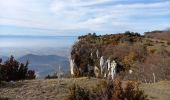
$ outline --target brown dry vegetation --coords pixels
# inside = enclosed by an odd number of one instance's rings
[[[0,97],[3,98],[9,98],[13,100],[66,100],[69,95],[69,88],[74,84],[76,84],[83,88],[85,88],[91,91],[92,89],[96,87],[98,88],[98,84],[104,81],[105,80],[93,78],[89,79],[84,77],[83,78],[69,79],[64,79],[60,81],[60,84],[59,84],[57,79],[45,80],[32,80],[26,81],[28,80],[23,81],[19,81],[15,83],[5,83],[9,85],[0,86]],[[139,85],[139,89],[144,90],[144,93],[147,94],[150,100],[169,100],[170,96],[170,82],[168,81],[161,81],[161,82],[150,84],[142,83]],[[127,82],[125,80],[122,84],[123,88],[126,86]]]
[[[158,39],[170,41],[170,29],[163,31],[158,31],[146,32],[145,35],[146,37]]]

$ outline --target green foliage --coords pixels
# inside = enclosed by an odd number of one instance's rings
[[[13,56],[11,56],[10,59],[9,59],[2,64],[1,62],[0,65],[0,80],[3,81],[14,81],[28,79],[35,79],[35,72],[32,70],[28,70],[28,63],[29,65],[28,60],[26,64],[20,63],[19,62],[15,60]],[[2,63],[2,60],[1,61]]]

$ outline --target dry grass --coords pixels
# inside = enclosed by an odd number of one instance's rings
[[[159,50],[163,48],[167,50],[168,51],[170,51],[170,45],[168,45],[168,41],[164,40],[155,39],[149,38],[145,38],[143,41],[144,44],[148,44],[148,41],[150,45],[153,45],[151,46],[147,46],[148,49],[154,49]]]
[[[55,79],[47,80],[37,80],[21,81],[14,83],[8,83],[8,85],[3,87],[0,87],[0,97],[4,98],[7,97],[13,100],[65,100],[68,95],[69,91],[69,87],[75,83],[81,86],[82,87],[87,88],[91,90],[94,86],[95,88],[99,82],[103,80],[94,78],[89,79],[83,76],[83,78],[69,79],[62,79],[59,84],[59,80]],[[140,88],[144,90],[146,94],[148,94],[150,98],[150,99],[157,100],[169,100],[170,96],[170,81],[164,81],[153,84],[148,84],[142,83],[140,86]],[[123,82],[124,85],[127,82]]]

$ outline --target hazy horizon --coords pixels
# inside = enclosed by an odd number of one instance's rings
[[[71,47],[76,41],[77,37],[75,36],[41,36],[32,36],[28,37],[22,36],[3,36],[5,37],[0,37],[0,55],[3,56],[8,56],[13,55],[17,57],[19,57],[28,54],[46,55],[52,55],[67,56]]]

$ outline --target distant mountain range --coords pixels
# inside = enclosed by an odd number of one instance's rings
[[[25,55],[17,59],[21,62],[24,62],[28,60],[30,63],[31,64],[55,64],[59,62],[67,61],[68,60],[64,57],[53,55],[40,55],[29,54]]]
[[[22,63],[26,63],[27,59],[29,62],[29,69],[31,69],[35,70],[38,77],[38,78],[42,78],[49,74],[52,74],[58,71],[59,66],[61,66],[61,70],[66,73],[67,72],[69,71],[69,62],[68,58],[55,55],[38,55],[32,54],[28,54],[26,55],[25,55],[21,57],[20,56],[17,60]],[[5,61],[9,58],[5,56],[1,56],[1,59],[2,57],[3,61]]]

